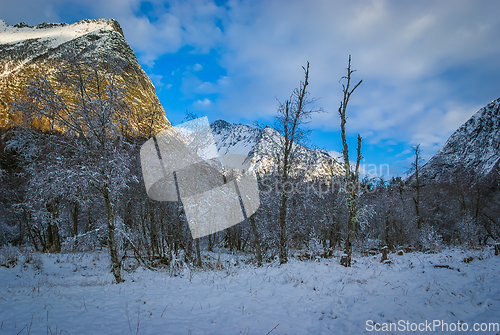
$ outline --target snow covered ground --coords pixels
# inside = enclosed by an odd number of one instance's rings
[[[126,283],[115,285],[109,269],[109,258],[106,252],[62,254],[20,254],[16,267],[0,267],[0,334],[273,334],[319,334],[406,333],[421,327],[419,333],[457,333],[457,322],[465,322],[470,331],[476,322],[485,329],[489,323],[500,323],[500,258],[488,249],[471,251],[447,250],[438,254],[389,254],[390,264],[380,264],[380,255],[367,257],[357,256],[351,268],[340,267],[338,257],[317,262],[292,259],[284,267],[274,262],[259,269],[245,262],[249,256],[221,254],[224,270],[181,269],[178,276],[170,276],[168,270],[149,271],[140,267],[132,271],[122,271]],[[208,262],[215,266],[218,254],[206,254]],[[448,331],[442,325],[431,329],[428,325],[438,321],[447,323]],[[382,327],[390,327],[392,322],[393,331],[376,331]],[[498,334],[499,330],[479,333]],[[463,260],[470,257],[475,258],[468,263]]]

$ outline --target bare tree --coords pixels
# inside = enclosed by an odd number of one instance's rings
[[[351,89],[351,74],[356,71],[351,69],[351,56],[349,56],[347,71],[347,76],[342,77],[341,80],[346,80],[346,84],[342,84],[343,98],[340,104],[338,111],[341,121],[341,135],[343,147],[343,154],[345,174],[345,181],[347,185],[347,190],[348,194],[346,200],[349,212],[347,238],[345,242],[345,257],[340,261],[344,266],[349,267],[351,266],[352,249],[352,244],[355,234],[355,225],[357,213],[356,203],[358,195],[359,177],[359,166],[362,158],[361,151],[361,137],[358,133],[357,142],[357,157],[355,171],[353,172],[350,165],[345,125],[347,119],[346,114],[347,106],[350,100],[352,94],[359,86],[362,82],[362,79]]]
[[[280,234],[280,251],[279,255],[281,264],[287,263],[288,259],[287,246],[287,204],[290,194],[290,178],[292,174],[292,169],[297,159],[296,151],[298,144],[303,143],[309,133],[306,129],[302,129],[312,114],[320,110],[314,109],[308,109],[309,105],[316,101],[308,98],[309,94],[307,90],[309,83],[309,61],[306,67],[303,67],[305,77],[304,81],[300,82],[299,87],[294,90],[289,99],[279,105],[276,118],[276,127],[279,132],[283,136],[279,161],[281,188],[281,202],[279,212]]]
[[[417,219],[417,228],[419,231],[422,227],[422,223],[423,221],[421,213],[421,189],[422,189],[420,176],[419,174],[420,170],[423,160],[421,157],[421,153],[420,144],[415,145],[417,146],[412,147],[412,151],[414,155],[414,161],[412,162],[410,170],[407,172],[413,173],[415,180],[414,187],[416,191],[416,195],[413,199],[415,206],[416,213]]]

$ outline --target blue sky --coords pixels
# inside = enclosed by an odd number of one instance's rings
[[[314,107],[325,109],[324,113],[315,115],[309,124],[311,145],[333,151],[341,151],[337,110],[341,97],[340,81],[351,53],[355,80],[363,79],[363,83],[353,95],[348,111],[347,128],[353,157],[356,136],[359,132],[363,138],[363,152],[365,169],[372,173],[404,176],[411,163],[411,147],[420,142],[424,158],[429,159],[455,130],[480,108],[500,96],[500,2],[479,0],[419,1],[369,1],[291,0],[167,1],[109,0],[70,1],[56,0],[42,1],[28,0],[10,1],[0,0],[0,17],[10,25],[23,21],[31,25],[43,22],[62,22],[71,23],[87,18],[114,18],[121,24],[126,38],[134,50],[142,66],[152,80],[169,119],[174,125],[182,122],[186,110],[201,116],[206,115],[212,121],[220,119],[235,123],[251,124],[254,120],[272,125],[278,102],[286,100],[303,77],[302,66],[310,62],[310,97],[319,98]]]

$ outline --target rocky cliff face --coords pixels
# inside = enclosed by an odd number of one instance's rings
[[[211,126],[217,148],[220,155],[229,154],[237,154],[246,155],[251,158],[251,169],[255,169],[260,174],[276,171],[279,155],[280,148],[284,139],[277,131],[270,127],[262,129],[240,124],[231,124],[223,120],[219,120],[212,123]],[[296,146],[297,164],[297,170],[303,170],[307,179],[321,178],[322,179],[344,174],[343,167],[333,158],[325,152],[311,149],[298,145]]]
[[[25,89],[29,84],[31,78],[38,73],[52,74],[56,68],[63,65],[65,56],[76,55],[95,61],[102,67],[110,66],[109,62],[121,61],[124,66],[120,75],[122,82],[126,84],[126,100],[135,123],[140,124],[145,122],[152,123],[156,133],[169,124],[164,111],[157,97],[152,83],[139,64],[133,51],[125,40],[122,30],[117,21],[110,19],[98,19],[96,20],[84,20],[70,25],[62,23],[45,23],[32,27],[22,23],[11,26],[0,20],[0,127],[7,127],[20,121],[20,115],[8,113],[12,103],[21,99]]]
[[[486,106],[482,108],[457,130],[449,138],[443,148],[424,165],[421,170],[422,181],[426,183],[433,182],[455,182],[457,178],[477,177],[482,178],[497,172],[500,164],[500,98],[493,101]]]

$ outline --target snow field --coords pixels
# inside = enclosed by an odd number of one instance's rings
[[[489,248],[482,250],[446,250],[438,254],[389,254],[390,264],[381,264],[379,255],[372,257],[355,257],[356,261],[351,268],[340,267],[338,257],[317,262],[292,260],[281,267],[277,262],[258,268],[244,263],[250,256],[221,254],[224,270],[205,270],[184,267],[178,276],[169,276],[168,270],[149,271],[140,267],[129,272],[123,270],[124,284],[114,285],[107,251],[67,254],[32,254],[31,259],[41,259],[40,265],[35,261],[23,264],[22,255],[14,268],[0,267],[0,334],[269,334],[367,334],[367,319],[382,324],[401,320],[416,323],[439,320],[449,323],[467,322],[470,329],[475,322],[500,323],[500,258]],[[218,254],[206,253],[215,266]],[[467,264],[464,259],[470,257],[475,258]],[[376,332],[371,333],[402,333],[406,332]],[[480,334],[497,334],[493,331]],[[436,331],[431,333],[456,333]]]

